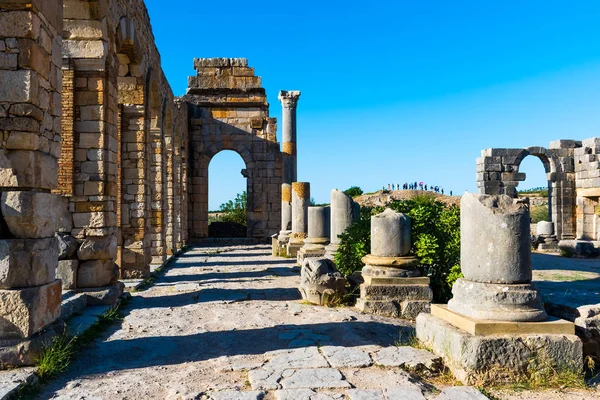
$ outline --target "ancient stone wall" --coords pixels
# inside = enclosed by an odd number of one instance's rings
[[[208,167],[212,157],[222,150],[232,150],[240,154],[246,165],[245,175],[247,179],[248,202],[247,207],[248,237],[267,239],[279,230],[281,203],[281,154],[276,137],[276,120],[269,117],[269,106],[260,77],[254,76],[254,69],[249,67],[246,59],[215,58],[193,60],[197,75],[190,77],[188,90],[183,99],[189,103],[190,123],[190,154],[191,176],[189,205],[190,234],[192,238],[202,238],[208,236]]]
[[[599,138],[592,138],[584,141],[562,140],[551,142],[548,149],[541,147],[532,147],[524,149],[487,149],[482,151],[481,157],[477,159],[477,183],[480,194],[505,194],[517,198],[517,187],[520,181],[525,181],[525,174],[519,172],[520,162],[529,155],[539,158],[544,166],[548,183],[550,219],[555,225],[555,231],[558,238],[565,240],[573,239],[598,240],[598,228],[600,224],[596,215],[600,212],[597,207],[600,187],[600,164],[597,160]]]
[[[576,189],[576,211],[577,237],[586,240],[600,241],[600,138],[592,138],[583,141],[580,147],[575,149],[574,153],[575,163]]]
[[[0,346],[4,347],[14,345],[30,338],[60,316],[61,285],[55,276],[58,248],[54,235],[57,225],[57,211],[61,197],[49,193],[58,187],[58,159],[61,148],[61,82],[62,4],[61,0],[0,0],[0,211]],[[4,363],[7,349],[3,348],[0,364]],[[22,348],[16,348],[15,353],[23,356]]]
[[[142,0],[93,0],[64,0],[64,21],[63,68],[65,75],[73,79],[63,81],[63,97],[73,99],[72,105],[62,102],[69,120],[64,121],[63,126],[72,125],[72,140],[63,142],[65,150],[61,163],[65,167],[59,192],[69,196],[69,209],[73,217],[72,235],[81,245],[77,254],[79,265],[77,284],[79,288],[107,286],[115,280],[114,262],[118,262],[121,277],[127,278],[148,276],[151,264],[161,264],[185,244],[182,220],[176,225],[174,192],[183,193],[182,144],[187,141],[187,124],[175,123],[185,117],[186,110],[176,105],[173,94],[160,65],[160,56],[155,45],[148,13]]]

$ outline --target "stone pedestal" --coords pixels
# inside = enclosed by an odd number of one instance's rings
[[[309,207],[308,212],[308,235],[304,242],[304,246],[299,251],[297,257],[297,261],[299,265],[302,265],[305,258],[314,258],[324,256],[326,252],[325,247],[329,242],[330,228],[330,207]]]
[[[383,213],[371,218],[371,253],[362,259],[365,266],[362,271],[364,282],[360,287],[360,298],[357,302],[357,308],[364,312],[391,317],[414,319],[420,312],[428,312],[433,296],[429,284],[429,278],[421,276],[417,268],[418,260],[414,257],[408,256],[411,246],[410,219],[403,214],[397,213],[390,209],[386,209]]]
[[[559,368],[582,369],[582,343],[574,334],[574,326],[567,321],[548,318],[542,304],[540,294],[531,282],[531,249],[529,235],[529,204],[503,195],[498,196],[465,194],[461,201],[461,266],[464,278],[457,280],[452,289],[453,297],[446,306],[432,305],[431,314],[420,314],[417,319],[417,338],[437,354],[446,358],[446,363],[457,378],[467,384],[480,380],[492,379],[497,382],[505,371],[511,375],[532,373],[527,369],[533,359],[554,364]],[[490,376],[490,371],[494,371],[495,377]]]
[[[536,232],[537,236],[536,250],[540,252],[559,252],[558,240],[556,235],[554,233],[554,223],[546,221],[542,221],[537,224]]]
[[[359,218],[360,212],[360,206],[354,202],[352,198],[336,188],[331,193],[331,199],[330,212],[331,216],[330,223],[330,243],[326,247],[326,252],[325,257],[333,260],[336,253],[339,247],[340,240],[338,236],[346,230],[353,222]]]
[[[287,246],[287,257],[296,258],[299,249],[303,247],[307,235],[308,225],[308,209],[310,205],[310,183],[304,182],[292,182],[292,229]]]

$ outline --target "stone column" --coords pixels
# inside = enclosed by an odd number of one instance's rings
[[[277,246],[279,251],[275,252],[279,255],[284,256],[286,255],[281,253],[286,247],[289,241],[289,237],[292,232],[292,188],[291,184],[283,183],[281,189],[282,196],[281,211],[281,230],[277,238]]]
[[[443,356],[454,375],[464,383],[483,382],[490,378],[488,370],[499,371],[491,378],[496,382],[502,382],[502,372],[510,371],[509,377],[519,374],[530,375],[528,369],[532,359],[545,359],[559,370],[579,368],[583,356],[581,339],[574,335],[575,327],[571,322],[559,320],[544,321],[546,317],[539,293],[532,283],[530,230],[528,201],[515,199],[505,195],[487,195],[465,194],[461,201],[461,269],[465,277],[457,280],[452,289],[453,297],[447,305],[431,305],[431,314],[420,314],[416,321],[417,338],[438,355]]]
[[[0,143],[0,330],[1,365],[6,366],[32,365],[45,337],[55,333],[47,327],[61,315],[61,281],[56,279],[59,251],[55,233],[59,225],[58,217],[67,212],[59,196],[50,193],[58,188],[58,159],[61,149],[61,101],[63,8],[61,0],[27,1],[0,1],[0,105],[0,129],[3,133],[3,139]]]
[[[297,181],[297,173],[296,132],[296,110],[301,91],[285,91],[281,90],[278,97],[282,104],[282,139],[283,167],[282,171],[283,175],[283,183],[290,184]]]
[[[353,222],[359,218],[360,214],[360,206],[354,202],[352,198],[336,188],[331,193],[331,204],[330,243],[326,248],[326,258],[333,259],[339,247],[340,240],[338,236],[344,232]]]
[[[401,213],[397,213],[387,208],[384,212],[371,218],[371,252],[361,260],[366,264],[362,271],[364,282],[361,286],[361,294],[356,306],[362,311],[390,317],[399,317],[413,319],[421,312],[428,312],[433,295],[429,285],[429,278],[422,276],[417,268],[418,258],[409,256],[412,244],[411,239],[411,225],[409,217]]]
[[[310,183],[304,182],[292,182],[292,231],[287,248],[287,253],[288,257],[296,257],[299,249],[304,245],[304,241],[307,236],[308,222],[308,209],[310,205]]]
[[[476,195],[466,194],[461,201],[461,268],[464,276],[453,285],[453,297],[448,304],[448,310],[473,318],[503,321],[541,321],[547,318],[542,304],[540,294],[531,282],[532,276],[529,208],[527,203],[505,196]]]
[[[303,246],[299,251],[297,257],[298,264],[302,265],[305,258],[310,258],[321,257],[326,253],[325,246],[329,243],[330,229],[330,207],[308,207],[308,233]]]

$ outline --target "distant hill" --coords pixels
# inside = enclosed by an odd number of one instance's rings
[[[393,201],[411,199],[419,195],[430,195],[434,197],[438,200],[446,204],[459,206],[461,196],[455,196],[441,195],[443,194],[429,191],[417,190],[398,190],[394,191],[385,191],[387,192],[380,191],[355,197],[354,200],[362,206],[384,206]]]

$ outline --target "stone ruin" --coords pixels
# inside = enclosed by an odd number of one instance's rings
[[[524,157],[531,156],[539,158],[544,166],[548,183],[549,219],[553,224],[553,233],[549,234],[550,228],[546,227],[544,233],[549,237],[555,235],[561,248],[570,250],[580,255],[598,255],[600,246],[600,138],[592,138],[581,141],[569,140],[552,141],[548,149],[541,147],[531,147],[524,149],[509,149],[491,148],[482,151],[481,157],[477,159],[477,182],[479,193],[493,195],[504,194],[514,198],[518,197],[517,188],[520,181],[525,181],[526,175],[518,171]]]
[[[416,330],[418,339],[440,356],[445,357],[446,363],[458,379],[468,384],[483,379],[497,380],[508,374],[525,372],[533,358],[542,362],[546,360],[557,368],[580,369],[583,358],[583,348],[581,340],[575,335],[575,326],[571,322],[548,317],[543,306],[540,293],[532,282],[531,247],[529,236],[529,208],[527,203],[504,195],[485,195],[465,194],[461,201],[461,269],[465,277],[457,280],[452,289],[453,297],[447,305],[431,305],[431,314],[422,313],[418,315]]]
[[[263,241],[279,231],[282,183],[295,181],[295,110],[299,92],[282,92],[281,99],[284,104],[284,136],[282,151],[276,137],[276,120],[270,117],[265,90],[245,58],[194,59],[195,76],[190,77],[186,96],[176,99],[164,75],[144,0],[0,0],[0,257],[0,362],[8,364],[31,364],[36,349],[61,316],[62,289],[84,294],[88,304],[111,304],[124,290],[118,278],[144,278],[192,241],[208,236],[208,166],[213,156],[223,150],[233,150],[241,156],[247,166],[242,172],[247,179],[248,207],[247,237]],[[288,177],[282,174],[284,165],[288,165]]]

